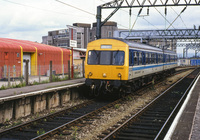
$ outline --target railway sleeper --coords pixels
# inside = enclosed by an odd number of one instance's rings
[[[51,130],[55,128],[55,126],[49,125],[45,125],[41,124],[43,125],[39,125],[36,127],[33,128],[35,129],[39,129],[37,130],[44,129],[46,131],[47,131]]]
[[[70,119],[71,120],[63,119],[59,119],[55,120],[47,121],[49,122],[57,122],[66,123],[72,120]]]
[[[168,115],[170,113],[166,111],[161,110],[163,111],[152,111],[154,110],[150,111],[150,110],[144,113],[149,114],[161,114]]]
[[[152,127],[138,126],[133,125],[128,127],[130,130],[136,129],[149,130],[159,130],[159,128],[155,127],[152,126]]]
[[[30,133],[26,133],[18,131],[13,132],[15,133],[10,134],[3,138],[0,139],[5,139],[6,140],[6,138],[10,138],[11,140],[11,138],[14,139],[20,139],[18,140],[25,139],[31,139],[35,137],[37,137],[37,132],[34,133],[36,134]]]
[[[150,134],[136,133],[130,133],[132,134],[128,133],[120,133],[119,137],[120,136],[122,136],[128,138],[136,137],[141,138],[141,137],[144,138],[150,138],[151,139],[155,137],[155,134]]]
[[[136,123],[138,122],[134,123],[134,125],[143,126],[149,126],[156,127],[154,126],[158,127],[162,125],[163,124],[161,124],[154,122],[145,123],[144,121],[144,123],[140,122]]]
[[[75,119],[76,118],[69,116],[71,117],[56,117],[58,121],[59,120],[69,120],[70,121]]]
[[[134,138],[130,137],[132,138],[122,137],[118,137],[114,139],[119,140],[147,140],[147,138],[138,138],[136,137],[137,138],[132,137]]]
[[[150,116],[155,117],[160,117],[158,118],[162,117],[160,118],[165,118],[169,116],[169,112],[168,114],[163,114],[159,113],[161,114],[156,113],[154,114],[146,113],[142,116],[146,116],[144,117],[148,116],[146,117]]]
[[[154,123],[158,124],[162,124],[166,121],[155,120],[151,121],[153,120],[141,120],[138,122],[136,123],[153,123],[154,125]]]
[[[167,117],[160,117],[156,118],[155,116],[141,116],[140,119],[143,120],[160,120],[163,121],[161,120],[166,120]]]
[[[120,132],[130,134],[131,132],[131,134],[136,133],[140,133],[145,134],[143,133],[148,134],[157,134],[157,130],[147,129],[149,130],[144,129],[146,130],[137,129],[131,130],[133,129],[125,129],[127,130],[123,130]],[[120,134],[121,134],[122,133],[120,133]]]
[[[58,122],[54,121],[52,122],[43,122],[43,124],[49,126],[49,125],[52,126],[58,126],[63,124],[63,122],[57,121]]]

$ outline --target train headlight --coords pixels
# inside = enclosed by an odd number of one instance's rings
[[[103,73],[103,77],[106,77],[106,73]]]
[[[121,77],[122,76],[121,73],[118,73],[118,77]]]
[[[92,76],[92,72],[89,72],[89,76]]]

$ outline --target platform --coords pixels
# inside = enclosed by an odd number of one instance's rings
[[[192,88],[191,88],[190,92],[187,97],[184,103],[176,117],[169,130],[165,138],[165,140],[170,140],[168,139],[175,140],[200,140],[200,76],[199,76],[196,81]]]
[[[55,82],[49,83],[36,85],[28,86],[19,88],[15,88],[3,90],[0,90],[0,98],[7,97],[15,95],[18,95],[31,92],[42,90],[53,88],[55,88],[60,86],[73,85],[71,84],[83,83],[85,82],[85,78],[80,78],[82,79],[65,80],[67,81]]]

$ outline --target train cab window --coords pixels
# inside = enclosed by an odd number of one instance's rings
[[[134,65],[138,65],[138,59],[137,52],[134,52]]]
[[[111,63],[111,52],[109,51],[101,51],[100,56],[100,64],[103,65],[110,65]]]
[[[98,64],[99,55],[99,51],[92,50],[94,51],[89,51],[88,54],[88,64],[94,65]]]
[[[90,65],[124,65],[124,58],[125,54],[124,51],[101,51],[91,50],[93,51],[89,51],[88,54],[88,62],[86,62]]]
[[[112,64],[115,65],[124,65],[124,52],[122,51],[114,51],[112,56],[113,56],[112,60]]]

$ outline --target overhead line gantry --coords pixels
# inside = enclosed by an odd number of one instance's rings
[[[200,0],[165,0],[142,0],[144,1],[138,0],[115,0],[101,5],[97,7],[97,16],[96,14],[97,22],[97,30],[96,35],[97,39],[101,38],[101,28],[116,12],[121,8],[140,8],[142,9],[144,7],[161,7],[178,6],[186,6],[184,7],[191,6],[200,6]],[[102,9],[114,9],[107,18],[103,21],[101,21],[102,15]]]

